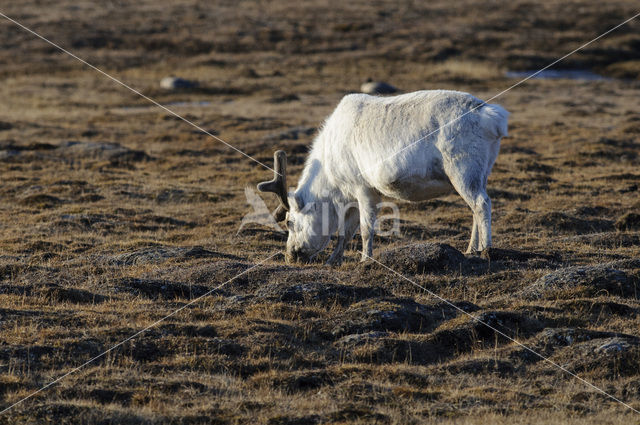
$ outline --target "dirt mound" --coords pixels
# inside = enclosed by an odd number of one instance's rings
[[[163,280],[157,280],[134,278],[124,278],[114,285],[114,292],[127,292],[139,296],[152,299],[173,299],[178,298],[191,299],[207,293],[210,289],[204,286],[188,284]]]
[[[209,202],[218,202],[230,198],[230,194],[226,193],[214,193],[206,191],[173,189],[163,189],[154,196],[154,200],[159,203],[186,203]]]
[[[488,194],[492,200],[500,199],[509,200],[518,200],[525,201],[530,199],[531,197],[529,194],[511,191],[498,189],[494,188],[488,188]]]
[[[144,152],[139,150],[132,150],[117,143],[101,142],[88,142],[70,141],[62,144],[55,150],[51,153],[67,161],[85,160],[97,162],[106,162],[112,166],[129,166],[134,163],[144,161],[150,161],[152,158]]]
[[[112,257],[109,262],[118,265],[135,265],[151,263],[160,263],[170,259],[181,260],[185,260],[197,258],[217,258],[238,259],[238,257],[231,255],[208,250],[200,246],[192,247],[154,247],[146,248],[132,252],[120,254]]]
[[[25,144],[17,144],[12,139],[7,141],[0,141],[0,161],[4,162],[19,163],[27,163],[35,160],[39,160],[45,157],[44,151],[56,150],[57,146],[48,143],[36,142]]]
[[[167,323],[159,325],[156,330],[164,335],[181,336],[214,338],[218,336],[216,329],[210,325],[183,325],[172,323]]]
[[[438,344],[433,342],[422,336],[405,335],[396,337],[382,334],[374,334],[364,338],[356,338],[349,336],[344,337],[336,343],[336,347],[343,351],[343,356],[352,361],[358,361],[364,363],[382,364],[397,363],[405,363],[425,365],[440,361],[450,356],[450,352],[444,349]]]
[[[399,273],[406,274],[442,273],[459,271],[465,260],[464,255],[459,251],[451,246],[446,244],[430,243],[420,243],[386,250],[381,253],[377,259],[381,263]]]
[[[608,231],[613,230],[613,224],[610,220],[600,219],[593,219],[581,218],[561,212],[555,211],[554,212],[534,213],[528,216],[525,221],[526,226],[534,227],[545,228],[555,232],[584,233],[590,233]]]
[[[363,287],[330,283],[318,282],[310,282],[290,286],[286,286],[270,283],[258,289],[255,296],[262,300],[266,300],[279,301],[294,304],[316,304],[325,306],[338,305],[346,306],[364,299],[391,295],[383,288]]]
[[[177,280],[182,276],[185,280],[199,284],[205,284],[220,283],[229,279],[250,268],[250,264],[238,261],[229,261],[224,260],[214,262],[210,264],[199,265],[180,270],[168,275]],[[247,281],[245,275],[237,277],[243,281]]]
[[[597,163],[601,163],[606,160],[621,161],[625,162],[630,161],[634,161],[637,157],[637,144],[634,140],[624,137],[626,138],[617,139],[605,137],[601,137],[598,141],[584,144],[581,148],[580,155],[590,159]]]
[[[483,273],[489,270],[493,271],[508,270],[537,269],[548,267],[552,267],[560,261],[559,255],[555,253],[549,253],[529,252],[513,249],[498,248],[492,247],[482,252],[481,257],[468,257],[464,269],[467,272],[474,271],[478,273]]]
[[[147,214],[137,215],[135,213],[129,214],[118,210],[119,214],[90,213],[86,214],[61,214],[51,224],[41,226],[42,231],[48,233],[94,232],[105,235],[114,234],[128,234],[135,232],[166,230],[183,227],[189,228],[195,226],[195,223],[181,220],[171,217]]]
[[[477,320],[469,318],[463,323],[447,329],[442,329],[426,335],[418,335],[411,333],[398,335],[393,333],[376,331],[367,333],[346,335],[336,341],[335,346],[343,351],[343,355],[348,358],[364,362],[379,363],[407,362],[415,364],[427,364],[444,361],[454,356],[479,348],[508,343],[511,341],[495,331],[495,329],[513,338],[531,336],[543,329],[543,325],[539,322],[524,315],[506,311],[504,312],[485,312],[477,316]]]
[[[513,249],[498,248],[492,247],[483,252],[483,257],[493,261],[515,262],[522,263],[534,259],[557,260],[557,259],[554,255],[541,253],[529,252]]]
[[[472,319],[471,326],[476,335],[480,338],[487,340],[496,339],[504,342],[509,341],[504,335],[511,338],[520,337],[528,337],[538,332],[544,328],[543,324],[537,320],[520,313],[509,311],[484,312],[476,316],[477,321]]]
[[[620,231],[640,230],[640,214],[634,213],[627,213],[622,216],[618,218],[614,224],[615,228]]]
[[[595,331],[577,328],[551,328],[545,330],[538,335],[530,346],[540,354],[576,372],[587,372],[591,375],[608,377],[634,375],[640,368],[640,337],[615,332]],[[541,362],[541,358],[530,352],[518,349],[511,355],[512,359],[518,358],[525,361],[539,363],[545,368],[550,368],[548,364]]]
[[[445,369],[450,373],[457,375],[463,373],[471,374],[473,375],[477,374],[496,373],[500,375],[511,375],[515,372],[515,368],[512,362],[508,361],[491,358],[484,359],[475,359],[456,361],[452,362],[445,366]]]
[[[390,298],[380,298],[376,299],[366,299],[353,305],[342,314],[335,317],[325,323],[323,328],[335,336],[339,337],[344,335],[368,333],[372,331],[425,333],[433,330],[443,322],[458,316],[461,312],[457,309],[445,303],[441,303],[430,305],[420,304],[410,299]],[[475,311],[479,308],[471,303],[464,302],[456,306],[466,311]]]
[[[619,317],[625,319],[636,317],[640,312],[638,308],[619,302],[595,299],[591,298],[579,298],[565,301],[559,303],[559,307],[565,312],[569,314],[574,314],[582,318],[595,322],[600,320],[604,317],[611,318]]]
[[[271,265],[265,264],[257,265],[231,259],[226,259],[204,264],[200,264],[192,267],[183,267],[167,275],[172,279],[183,281],[184,280],[201,284],[216,285],[226,282],[225,289],[237,295],[253,295],[260,289],[275,282],[288,283],[297,283],[317,281],[322,281],[321,276],[329,276],[330,280],[334,280],[328,271],[310,269],[304,269],[282,265]]]
[[[286,242],[288,235],[286,232],[256,227],[247,227],[242,228],[238,230],[237,234],[245,238],[250,238],[262,242],[267,241],[271,241]]]
[[[261,373],[254,375],[250,380],[252,384],[259,387],[265,385],[286,390],[291,393],[302,392],[316,389],[324,385],[333,383],[332,376],[325,370],[319,369],[317,370],[312,370],[289,372],[282,371]]]
[[[522,291],[521,295],[529,299],[535,299],[544,298],[548,299],[563,298],[573,298],[577,296],[595,296],[604,294],[635,298],[640,297],[640,283],[637,276],[631,275],[626,272],[607,265],[600,265],[596,266],[580,266],[559,269],[543,276]]]
[[[107,233],[116,231],[118,224],[117,216],[110,214],[62,214],[45,229],[49,232],[54,233],[90,232],[91,231],[99,233]]]
[[[606,248],[627,247],[640,245],[640,234],[619,233],[608,232],[602,233],[582,235],[578,235],[562,238],[561,241],[565,241],[573,243],[575,242],[588,245],[595,247]]]
[[[99,303],[105,301],[107,298],[102,295],[90,292],[82,289],[65,287],[55,284],[48,284],[43,287],[39,288],[38,293],[42,294],[50,302],[57,302],[86,303]]]
[[[564,360],[570,369],[580,373],[588,372],[591,376],[615,377],[636,375],[640,369],[640,339],[628,336],[617,336],[600,340],[586,341],[566,349],[557,357]]]
[[[637,337],[616,332],[598,331],[581,328],[573,328],[569,327],[557,328],[547,328],[538,333],[534,338],[528,341],[526,345],[533,350],[544,357],[550,357],[563,348],[581,344],[586,342],[595,341],[601,341],[613,338],[617,338],[637,340]],[[541,362],[542,358],[527,349],[519,347],[515,347],[509,355],[510,359],[518,362],[533,363]]]
[[[291,286],[307,283],[311,283],[311,284],[320,282],[327,283],[340,283],[339,277],[334,274],[332,269],[327,268],[309,267],[284,266],[276,268],[272,268],[271,273],[268,277],[268,283],[285,284]]]
[[[41,209],[50,208],[64,203],[64,201],[54,196],[47,194],[35,194],[24,197],[18,201],[22,205],[39,208]]]

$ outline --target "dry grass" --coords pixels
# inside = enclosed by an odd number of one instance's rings
[[[0,99],[0,407],[11,404],[283,248],[284,236],[256,226],[237,234],[241,217],[248,212],[243,189],[269,176],[269,172],[8,23],[0,21]],[[277,256],[1,416],[0,423],[253,423],[268,424],[347,423],[563,424],[640,423],[638,416],[381,268],[359,266],[356,240],[340,268],[287,266]],[[428,88],[457,88],[487,99],[515,82],[502,76],[505,69],[527,70],[542,66],[636,12],[631,1],[598,4],[582,1],[496,4],[466,0],[462,3],[322,2],[220,2],[215,7],[192,1],[113,4],[32,1],[10,4],[2,11],[20,20],[250,154],[268,163],[275,148],[291,152],[291,181],[295,183],[314,129],[344,94],[356,90],[367,77],[385,80],[407,91]],[[640,410],[640,296],[640,228],[638,221],[640,90],[634,68],[640,56],[637,21],[563,63],[565,68],[585,68],[624,78],[599,81],[533,80],[498,99],[512,114],[509,133],[490,179],[496,249],[488,259],[468,257],[456,269],[408,276]],[[420,242],[445,243],[462,250],[467,244],[472,217],[460,198],[451,196],[434,201],[402,205],[402,235],[376,240],[378,252]],[[200,89],[171,93],[158,88],[159,79],[171,73],[199,81]]]

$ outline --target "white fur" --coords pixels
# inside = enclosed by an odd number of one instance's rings
[[[290,230],[287,245],[287,258],[299,256],[310,259],[326,247],[332,234],[340,230],[337,245],[329,261],[341,262],[344,244],[352,238],[359,224],[363,241],[363,261],[372,255],[373,227],[376,217],[376,205],[383,196],[410,201],[425,200],[457,191],[471,208],[474,220],[468,251],[481,251],[491,245],[491,204],[486,192],[487,179],[498,153],[501,138],[507,136],[507,121],[509,113],[499,105],[486,104],[470,94],[453,91],[434,90],[415,92],[393,97],[379,97],[362,94],[346,95],[327,120],[314,142],[297,188],[290,202],[287,224]],[[353,208],[342,207],[350,203]]]

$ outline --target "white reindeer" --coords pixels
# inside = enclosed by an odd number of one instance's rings
[[[345,244],[352,239],[359,225],[362,237],[362,261],[372,256],[376,206],[384,196],[407,201],[422,201],[457,191],[473,212],[473,227],[467,253],[481,251],[491,246],[491,202],[486,191],[487,179],[498,154],[501,138],[507,136],[508,112],[499,105],[488,104],[470,94],[454,91],[433,90],[415,92],[392,97],[379,97],[362,94],[352,94],[345,96],[327,120],[313,143],[297,188],[293,194],[288,194],[286,188],[286,155],[282,150],[275,153],[275,179],[259,184],[258,189],[264,192],[275,192],[282,202],[275,214],[279,222],[284,217],[289,231],[285,261],[310,261],[327,246],[332,235],[339,230],[336,247],[328,261],[332,264],[341,263]]]

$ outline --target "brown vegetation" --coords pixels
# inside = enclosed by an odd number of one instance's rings
[[[243,189],[270,177],[270,172],[12,24],[0,18],[0,387],[0,409],[13,403],[200,296],[213,293],[0,416],[0,423],[234,424],[381,423],[640,423],[639,416],[461,312],[467,312],[640,410],[640,238],[638,186],[640,158],[640,90],[637,65],[640,60],[640,22],[633,22],[558,65],[567,69],[589,69],[611,78],[603,80],[531,80],[496,99],[511,112],[510,130],[489,182],[493,202],[495,248],[482,257],[460,255],[470,236],[471,214],[458,196],[402,206],[401,235],[376,240],[379,259],[455,305],[455,309],[379,266],[358,264],[358,240],[352,244],[342,267],[287,266],[280,255],[213,290],[283,248],[285,235],[255,225],[236,233],[247,207]],[[291,184],[295,182],[316,127],[344,94],[358,89],[366,79],[385,80],[405,91],[436,88],[464,90],[486,99],[515,83],[503,71],[536,69],[547,64],[637,12],[632,1],[401,2],[197,2],[193,1],[85,2],[28,0],[3,6],[4,12],[269,165],[275,149],[289,152]],[[159,80],[170,74],[198,82],[198,86],[180,91],[161,90]]]

